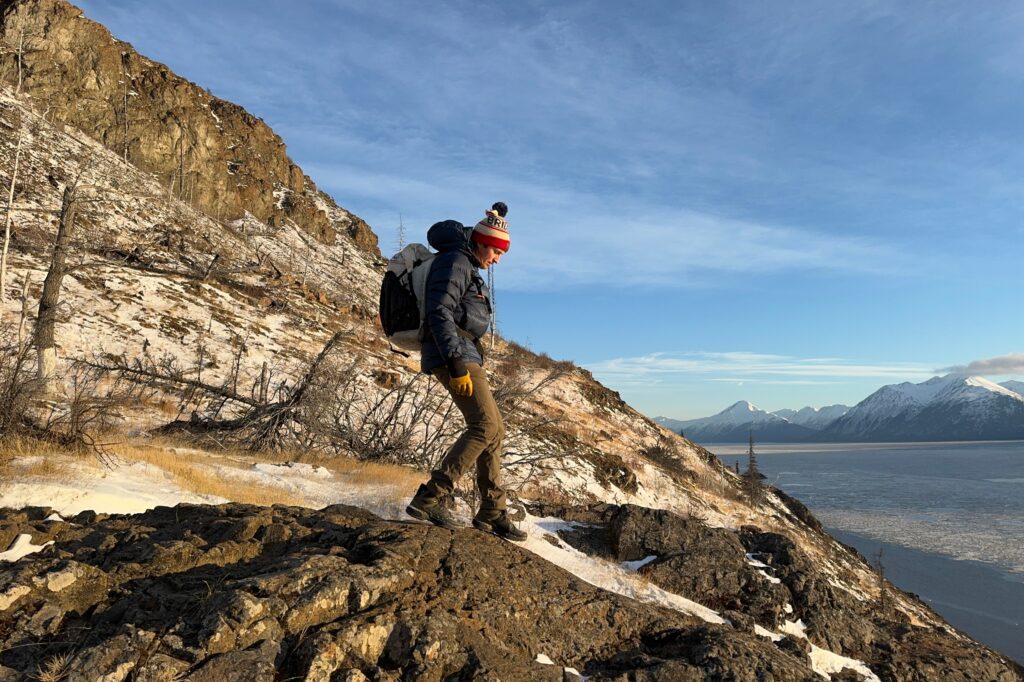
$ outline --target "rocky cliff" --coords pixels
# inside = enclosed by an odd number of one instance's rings
[[[115,39],[104,27],[83,17],[81,10],[61,0],[1,0],[0,5],[0,40],[6,48],[0,55],[0,78],[32,98],[49,119],[79,129],[140,169],[156,175],[163,189],[219,220],[234,220],[248,213],[273,228],[288,218],[323,242],[332,243],[339,226],[319,204],[319,200],[337,208],[288,157],[284,142],[260,119],[171,72],[168,68],[139,55],[128,43]],[[341,227],[366,252],[379,255],[376,237],[363,220],[349,214]]]

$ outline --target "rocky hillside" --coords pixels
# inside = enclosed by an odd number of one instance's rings
[[[0,546],[23,533],[47,549],[0,568],[0,679],[40,675],[43,665],[64,660],[74,679],[281,679],[441,679],[445,678],[562,679],[561,669],[536,663],[538,654],[602,679],[813,679],[814,651],[862,662],[886,679],[930,679],[937,668],[949,679],[1018,679],[1013,665],[949,628],[921,602],[883,582],[856,554],[831,539],[799,503],[776,491],[753,504],[711,454],[646,419],[579,367],[545,358],[499,338],[487,342],[496,389],[509,423],[505,477],[522,505],[565,522],[549,542],[614,562],[650,559],[638,571],[653,584],[721,612],[708,622],[592,588],[535,555],[467,530],[455,533],[379,519],[361,510],[183,506],[130,517],[82,515],[68,521],[48,521],[40,510],[4,511]],[[117,433],[172,432],[204,445],[261,445],[430,468],[452,437],[451,401],[417,370],[417,360],[390,349],[377,327],[374,306],[383,266],[371,231],[321,192],[287,158],[280,140],[257,119],[138,55],[72,6],[56,0],[0,0],[0,185],[10,186],[18,157],[9,280],[0,297],[0,346],[19,349],[33,323],[65,189],[73,186],[78,204],[56,332],[63,389],[43,403],[45,418],[71,425],[84,407],[105,410],[102,426]],[[833,679],[856,679],[836,668]],[[803,635],[779,636],[782,627]]]
[[[116,39],[102,26],[83,17],[81,10],[62,0],[1,0],[0,5],[0,39],[7,48],[0,55],[0,77],[31,98],[50,121],[80,130],[136,167],[154,176],[155,184],[198,209],[223,220],[240,219],[247,213],[272,228],[289,220],[323,243],[332,244],[340,228],[365,253],[379,255],[376,237],[363,221],[351,215],[340,225],[321,204],[334,208],[332,200],[318,191],[315,184],[288,158],[284,142],[262,121],[235,104],[219,99],[199,86],[173,74],[167,67],[139,55],[129,44]]]

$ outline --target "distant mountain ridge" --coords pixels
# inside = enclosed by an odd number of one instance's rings
[[[949,373],[917,384],[908,382],[883,386],[853,407],[834,405],[821,408],[785,409],[770,413],[742,400],[713,416],[691,420],[674,420],[657,416],[656,421],[699,442],[744,442],[751,435],[759,442],[893,441],[988,440],[1007,440],[1024,439],[1024,382],[1011,380],[998,384],[980,377]]]
[[[673,420],[656,416],[655,421],[677,432],[682,432],[689,440],[701,442],[745,442],[752,434],[757,441],[796,442],[815,439],[816,433],[813,429],[794,423],[783,417],[760,409],[746,401],[739,401],[716,415],[694,420]]]
[[[777,410],[773,414],[787,419],[792,423],[816,430],[821,430],[825,428],[831,423],[848,412],[850,407],[841,403],[820,408],[806,407],[799,410]]]

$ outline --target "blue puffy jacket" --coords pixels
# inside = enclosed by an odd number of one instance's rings
[[[433,225],[428,232],[428,244],[440,253],[434,258],[426,281],[425,300],[425,320],[426,332],[421,351],[421,371],[428,373],[438,367],[447,365],[452,376],[463,376],[465,363],[483,364],[482,352],[477,342],[486,332],[490,323],[491,305],[488,289],[478,270],[480,264],[473,255],[469,237],[471,230],[453,219]]]

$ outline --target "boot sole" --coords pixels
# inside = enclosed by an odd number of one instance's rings
[[[406,513],[410,516],[418,520],[427,522],[433,525],[451,530],[455,530],[461,527],[459,525],[436,520],[429,515],[430,514],[411,505],[406,508]]]
[[[518,536],[512,536],[498,532],[494,528],[491,524],[482,521],[474,520],[472,525],[477,529],[483,531],[509,541],[516,542],[523,542],[528,539],[528,535]]]

